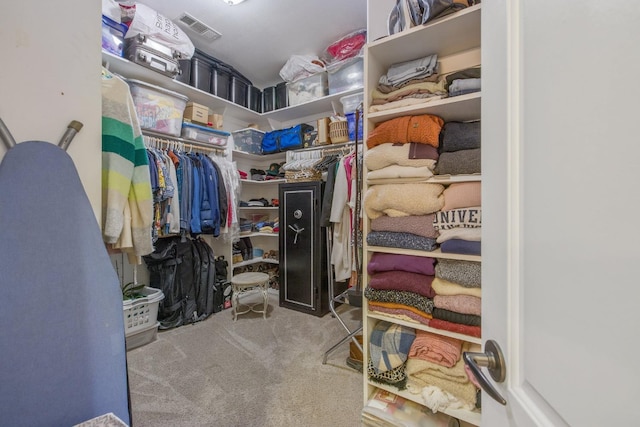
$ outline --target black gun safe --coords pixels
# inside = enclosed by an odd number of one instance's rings
[[[279,241],[279,305],[318,316],[322,316],[329,311],[326,228],[320,226],[322,195],[324,183],[320,181],[279,184],[279,218],[280,222]]]

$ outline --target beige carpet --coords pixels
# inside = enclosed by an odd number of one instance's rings
[[[212,427],[258,426],[359,427],[363,396],[362,374],[345,364],[350,345],[346,342],[330,355],[326,364],[322,365],[323,353],[346,335],[346,331],[330,313],[322,318],[279,307],[277,294],[271,294],[267,320],[261,314],[251,313],[239,316],[233,323],[231,310],[222,311],[199,323],[159,332],[156,341],[128,352],[133,427]],[[343,306],[337,309],[350,328],[355,328],[361,320],[361,309]],[[251,300],[258,295],[248,295]]]

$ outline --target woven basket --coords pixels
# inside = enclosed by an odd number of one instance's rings
[[[285,171],[285,179],[289,182],[298,182],[319,181],[323,178],[321,172],[314,169],[304,169],[302,170],[289,170]]]
[[[348,142],[349,140],[348,125],[348,121],[338,121],[330,123],[330,128],[329,135],[332,144],[343,143]]]

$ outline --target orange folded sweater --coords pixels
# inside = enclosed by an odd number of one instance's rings
[[[412,142],[429,144],[435,147],[439,147],[439,137],[444,121],[441,117],[428,114],[414,116],[403,116],[386,121],[378,125],[369,135],[367,139],[367,147],[371,148],[384,143],[408,143]]]

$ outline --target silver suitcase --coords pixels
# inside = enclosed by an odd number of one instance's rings
[[[177,51],[150,38],[143,35],[139,35],[125,40],[125,52],[124,57],[131,61],[173,78],[177,76],[181,73],[180,67],[178,62],[182,55]]]

